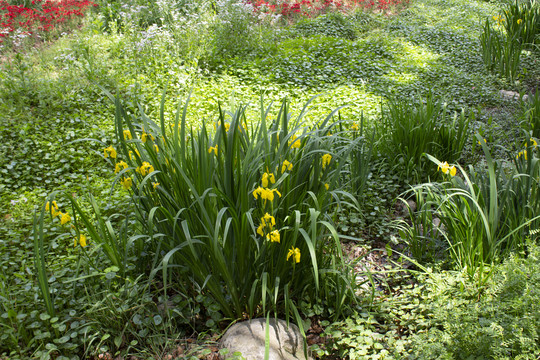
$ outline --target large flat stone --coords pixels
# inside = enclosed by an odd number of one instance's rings
[[[248,360],[264,360],[265,350],[265,337],[266,319],[261,318],[260,318],[237,323],[228,329],[221,339],[221,347],[229,349],[229,356],[238,351]],[[304,353],[304,340],[297,325],[290,323],[288,327],[286,321],[278,319],[269,319],[269,360],[307,360]]]

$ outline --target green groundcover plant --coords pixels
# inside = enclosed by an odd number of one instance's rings
[[[331,340],[324,346],[314,346],[313,351],[319,355],[337,355],[341,358],[362,359],[537,359],[540,354],[539,340],[540,332],[539,306],[540,294],[538,290],[539,283],[540,249],[534,243],[538,233],[527,236],[527,253],[513,254],[494,269],[493,276],[483,287],[482,297],[478,297],[478,287],[469,282],[465,273],[451,271],[427,273],[418,275],[418,284],[403,284],[393,288],[394,292],[391,296],[383,295],[375,301],[372,308],[358,313],[342,321],[327,325],[325,333]]]

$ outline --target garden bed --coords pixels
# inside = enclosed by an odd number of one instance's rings
[[[238,357],[216,346],[221,333],[235,320],[274,315],[299,324],[315,357],[323,359],[537,358],[540,354],[538,334],[540,191],[539,180],[540,95],[534,90],[540,80],[538,47],[539,3],[531,2],[435,1],[214,1],[144,2],[133,0],[102,2],[0,2],[0,359],[157,359]],[[501,97],[501,89],[529,96],[527,100]]]

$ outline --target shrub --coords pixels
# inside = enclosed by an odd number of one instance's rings
[[[256,20],[253,7],[241,0],[222,0],[216,2],[217,10],[217,14],[216,21],[213,33],[213,48],[212,57],[234,57],[245,54],[252,51],[255,48],[258,31],[256,31]]]
[[[349,150],[339,146],[338,136],[328,136],[330,116],[311,129],[300,127],[307,105],[296,120],[291,121],[287,102],[282,104],[278,117],[267,127],[269,108],[261,107],[261,122],[256,126],[248,124],[243,106],[231,113],[220,112],[218,120],[209,127],[205,124],[199,129],[187,128],[186,107],[179,109],[174,123],[167,123],[162,109],[159,124],[153,122],[143,113],[135,121],[117,101],[116,131],[119,153],[111,145],[104,150],[105,157],[111,160],[118,174],[115,184],[129,190],[137,206],[139,234],[129,241],[148,264],[157,263],[166,290],[170,287],[189,299],[202,294],[210,297],[224,316],[233,319],[264,314],[270,310],[300,319],[296,301],[304,300],[312,304],[321,304],[327,316],[339,316],[355,302],[355,281],[351,270],[342,260],[339,239],[330,219],[338,201],[352,197],[337,189],[341,169]],[[121,268],[119,257],[121,252],[111,252],[111,261]],[[75,218],[84,218],[83,209],[75,205]],[[152,268],[146,269],[154,274],[158,271]],[[84,222],[91,229],[93,224]]]

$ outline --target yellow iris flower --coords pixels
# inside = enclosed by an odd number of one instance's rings
[[[322,157],[322,165],[323,171],[326,167],[326,166],[330,164],[332,157],[332,155],[328,154],[324,154]]]
[[[61,225],[63,225],[69,222],[70,220],[71,222],[71,218],[70,215],[66,212],[61,215]]]
[[[124,139],[127,140],[132,139],[132,136],[130,130],[128,129],[129,130],[124,130],[123,133]]]
[[[270,242],[275,242],[280,243],[280,235],[278,230],[273,230],[273,231],[266,235],[267,240],[272,241]]]
[[[117,153],[115,149],[111,146],[108,147],[104,149],[104,157],[106,158],[110,156],[111,158],[116,159],[117,155]]]
[[[440,171],[439,170],[443,172],[445,174],[447,174],[449,169],[449,165],[445,160],[445,162],[438,165],[438,169],[436,170]]]
[[[523,156],[524,159],[527,160],[527,150],[522,150],[524,151],[520,151],[516,157],[516,158],[520,159],[519,158]]]
[[[209,147],[208,152],[209,153],[210,153],[214,152],[214,156],[215,154],[217,157],[218,153],[218,145],[214,146],[216,147]]]
[[[132,178],[130,177],[126,177],[128,178],[123,178],[120,182],[121,185],[127,190],[131,188],[132,186]]]
[[[271,215],[267,213],[265,213],[265,214],[261,219],[262,222],[266,225],[275,226],[276,222],[275,223],[275,218]]]
[[[500,15],[496,16],[493,16],[493,18],[496,22],[497,21],[498,24],[500,25],[506,20]]]
[[[139,173],[143,176],[144,176],[153,172],[154,171],[154,167],[149,163],[147,162],[143,162],[143,164],[135,170]]]
[[[293,148],[300,148],[301,144],[301,142],[299,138],[298,140],[296,135],[293,135],[291,139],[290,141],[289,139],[289,145]]]
[[[58,210],[58,206],[56,202],[57,201],[52,201],[52,207],[54,211],[54,209]],[[45,210],[48,212],[50,211],[50,207],[51,205],[49,201],[46,204]]]
[[[269,173],[265,172],[262,177],[262,187],[267,188],[269,183],[274,184],[275,182],[275,178],[273,173]]]
[[[261,222],[258,228],[257,227],[257,232],[260,236],[264,236],[264,232],[265,228],[269,228],[269,230],[272,230],[276,223],[275,222],[275,218],[266,212],[265,215],[261,218]]]
[[[152,134],[147,133],[143,131],[142,136],[141,134],[141,139],[144,144],[148,139],[149,137],[152,142],[153,140],[154,142],[155,138]]]
[[[264,225],[262,222],[257,229],[257,233],[261,236],[264,236]]]
[[[58,206],[56,202],[57,201],[52,201],[52,205],[48,202],[47,201],[45,209],[48,213],[50,211],[53,217],[53,218],[62,214],[59,210]]]
[[[119,161],[121,162],[116,163],[115,168],[115,173],[117,173],[127,168],[128,168],[128,164],[125,162],[123,161]]]
[[[284,160],[283,164],[282,165],[281,171],[282,173],[286,171],[291,171],[293,167],[293,164],[288,161],[289,160]]]
[[[130,160],[135,160],[136,158],[133,152],[134,151],[129,151],[128,155],[129,155]],[[140,154],[138,150],[136,149],[134,150],[136,154],[140,157]]]
[[[294,248],[293,246],[288,252],[286,260],[288,261],[290,257],[293,257],[293,261],[296,263],[299,263],[300,261],[301,254],[299,248]]]
[[[280,192],[276,189],[269,189],[260,187],[256,188],[252,193],[256,200],[259,196],[264,200],[274,201],[274,193],[276,193],[280,198],[281,196]]]
[[[438,165],[438,169],[436,170],[440,171],[439,170],[445,174],[450,174],[451,176],[455,176],[457,172],[457,168],[454,166],[452,165],[451,167],[445,160],[445,162]]]
[[[230,123],[226,123],[225,121],[224,126],[225,130],[227,133],[230,129]],[[217,130],[217,127],[220,126],[220,121],[218,121],[213,124],[214,130]]]
[[[85,235],[84,234],[80,234],[79,239],[79,243],[81,246],[82,247],[86,247],[87,245],[87,239]],[[77,245],[77,241],[75,239],[75,246]]]

